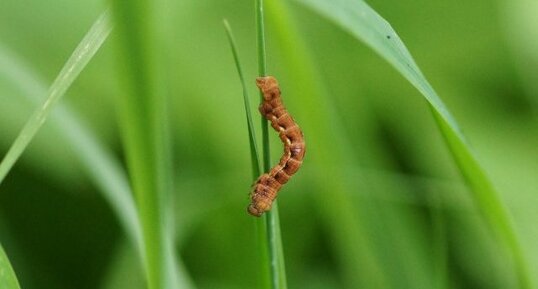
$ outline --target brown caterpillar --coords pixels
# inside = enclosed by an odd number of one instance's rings
[[[262,174],[254,184],[250,194],[251,202],[248,208],[249,214],[259,217],[265,212],[270,210],[273,202],[277,196],[279,190],[299,168],[302,164],[305,152],[305,144],[303,134],[300,128],[295,122],[284,106],[281,97],[281,92],[277,80],[271,76],[257,78],[256,83],[263,94],[263,101],[259,107],[259,111],[265,118],[271,122],[271,126],[277,131],[284,145],[284,153],[278,164],[271,169],[269,173]]]

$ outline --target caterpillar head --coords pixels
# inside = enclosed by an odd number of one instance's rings
[[[255,80],[257,85],[263,93],[264,95],[264,99],[268,101],[276,97],[280,97],[280,91],[278,83],[276,79],[272,76],[267,76],[263,77],[259,77]]]

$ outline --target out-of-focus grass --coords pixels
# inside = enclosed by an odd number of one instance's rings
[[[13,270],[8,258],[4,251],[4,250],[0,244],[0,247],[0,286],[1,288],[10,289],[20,289],[20,287],[16,276],[14,271]]]
[[[295,78],[270,17],[267,28],[269,70],[280,78],[286,103],[303,129],[309,146],[304,167],[279,197],[289,287],[348,288],[346,272],[354,272],[356,280],[364,278],[364,272],[350,270],[340,256],[347,251],[335,233],[349,234],[348,223],[331,223],[323,199],[331,199],[336,189],[349,197],[348,203],[361,222],[360,231],[371,240],[377,261],[389,277],[389,286],[396,282],[402,288],[432,287],[434,275],[433,232],[429,195],[438,194],[446,226],[447,279],[451,288],[517,288],[505,254],[499,251],[474,207],[422,98],[392,67],[345,32],[295,3],[288,6],[327,92],[321,99],[330,102],[334,115],[341,120],[336,127],[329,127],[330,134],[321,133],[319,124],[331,118],[326,110],[309,116],[307,107],[325,107],[307,93],[307,88]],[[168,55],[170,86],[175,162],[181,164],[176,176],[178,248],[194,281],[201,288],[252,288],[259,284],[252,220],[244,213],[245,191],[251,186],[251,172],[240,88],[222,29],[222,16],[233,22],[246,75],[256,75],[256,52],[253,1],[168,1],[170,29]],[[506,45],[499,17],[500,7],[490,1],[453,2],[415,1],[392,2],[373,0],[367,2],[393,25],[472,143],[513,216],[533,269],[538,259],[535,221],[537,154],[538,139],[527,101],[537,96],[525,89]],[[45,126],[1,188],[0,209],[5,225],[0,237],[22,284],[30,288],[95,288],[102,276],[140,274],[125,257],[123,262],[106,262],[111,248],[102,244],[118,244],[117,251],[121,251],[124,243],[110,227],[118,229],[105,204],[92,195],[97,191],[78,171],[78,164],[69,158],[69,149],[58,146],[57,139]],[[50,81],[101,8],[96,2],[25,2],[5,0],[0,11],[0,39]],[[69,105],[121,157],[111,99],[122,91],[111,71],[115,59],[108,44],[73,85]],[[0,149],[5,151],[29,113],[20,92],[0,78]],[[356,156],[343,163],[335,158],[320,162],[314,155],[319,143],[327,142],[331,153],[342,149],[334,135],[343,135]],[[90,223],[58,201],[68,198],[79,212],[96,211]],[[333,182],[333,174],[342,174],[341,187],[315,185]],[[54,255],[55,264],[49,263],[54,242],[61,244],[62,250]],[[274,139],[273,155],[279,155],[281,147]],[[91,254],[75,255],[88,251],[88,244],[93,244]],[[251,85],[248,92],[253,96],[257,90]],[[51,216],[51,209],[63,218]]]
[[[370,46],[391,64],[419,90],[431,105],[433,114],[458,166],[470,187],[477,206],[484,216],[489,225],[508,248],[513,256],[520,285],[524,288],[532,288],[532,282],[526,258],[510,216],[493,185],[478,162],[469,144],[449,111],[424,76],[400,38],[387,22],[364,2],[360,0],[354,2],[338,1],[329,2],[317,0],[302,0],[301,2],[337,24]]]
[[[56,110],[51,110],[50,120],[53,126],[57,127],[62,137],[62,141],[70,144],[74,148],[81,165],[92,179],[96,186],[100,188],[104,196],[117,213],[118,217],[133,245],[140,246],[141,242],[140,227],[134,203],[126,176],[119,163],[113,156],[112,152],[106,149],[99,141],[96,135],[87,128],[71,111],[69,107],[58,103]],[[3,47],[0,51],[1,75],[5,78],[14,86],[18,87],[23,93],[23,97],[35,104],[39,103],[42,98],[47,95],[47,89],[43,81],[19,56]]]
[[[66,108],[62,107],[61,111],[56,113],[55,125],[60,126],[66,142],[71,143],[87,172],[92,178],[96,185],[100,187],[105,197],[115,210],[134,246],[141,250],[142,245],[140,227],[131,193],[124,174],[107,151],[102,147],[91,133],[84,128]],[[44,106],[32,116],[0,165],[4,178],[37,132],[52,113],[59,100],[84,68],[107,38],[111,28],[109,12],[105,12],[96,22],[74,52],[50,89]],[[33,100],[41,94],[47,94],[43,86],[36,77],[14,54],[3,48],[0,57],[4,76],[23,90],[27,98]],[[169,261],[173,269],[178,270],[177,274],[187,278],[176,265],[175,261]],[[188,288],[187,281],[181,280],[184,288]]]
[[[341,119],[332,102],[328,97],[327,90],[307,47],[302,41],[300,33],[296,30],[295,25],[284,1],[272,1],[268,8],[278,35],[278,46],[283,53],[286,68],[290,70],[287,74],[293,80],[289,82],[292,91],[288,100],[299,108],[298,123],[305,119],[309,120],[305,128],[305,137],[308,144],[308,159],[312,161],[312,165],[323,166],[332,163],[347,165],[355,162],[356,156],[341,126]],[[374,239],[366,233],[365,223],[360,216],[365,208],[360,205],[354,205],[351,200],[351,196],[346,192],[354,186],[349,184],[345,175],[345,170],[333,169],[323,170],[321,175],[314,178],[317,186],[325,193],[316,195],[319,209],[324,215],[325,225],[331,232],[331,236],[339,244],[334,246],[344,270],[347,286],[385,288],[390,287],[389,273],[381,267],[380,260],[382,252],[376,250]],[[359,276],[358,271],[364,272]]]
[[[123,81],[125,91],[120,94],[118,103],[122,135],[131,183],[135,193],[142,230],[146,279],[149,289],[169,289],[178,288],[177,270],[174,257],[173,232],[170,222],[173,218],[170,204],[173,172],[170,165],[171,154],[168,143],[169,139],[167,130],[168,126],[165,83],[162,71],[161,46],[164,42],[157,20],[158,2],[141,0],[128,2],[112,0],[115,23],[118,29],[118,54],[119,62],[118,77]]]
[[[23,128],[12,146],[0,163],[0,183],[2,182],[17,160],[46,120],[54,107],[80,73],[96,53],[107,38],[111,28],[108,12],[105,12],[96,22],[86,36],[75,50],[67,62],[50,89],[48,97],[43,106],[34,113]]]

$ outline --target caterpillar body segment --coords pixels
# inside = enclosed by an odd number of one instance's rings
[[[300,128],[295,122],[283,104],[281,97],[281,92],[277,80],[271,76],[257,78],[256,83],[263,94],[263,100],[259,108],[260,113],[270,122],[272,127],[279,133],[279,137],[283,143],[284,147],[284,152],[278,164],[273,167],[269,172],[260,176],[254,184],[250,194],[251,202],[248,208],[248,212],[254,216],[260,216],[271,209],[272,203],[276,199],[278,192],[298,170],[301,167],[305,153],[305,145],[303,133]]]

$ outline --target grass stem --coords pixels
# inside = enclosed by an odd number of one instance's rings
[[[172,177],[168,162],[170,156],[167,143],[166,94],[160,50],[163,43],[157,21],[157,2],[146,0],[135,0],[131,1],[111,0],[118,33],[118,74],[123,82],[123,91],[118,98],[122,139],[125,149],[130,178],[136,198],[142,229],[148,289],[176,288],[177,284],[176,270],[172,270],[173,251],[171,249],[172,240],[168,231],[168,220],[167,201]]]
[[[266,244],[269,252],[270,264],[271,288],[287,288],[285,273],[284,256],[281,239],[278,206],[276,199],[275,201],[272,210],[266,213],[261,220],[265,220],[266,237],[267,241]],[[258,63],[258,72],[259,76],[267,76],[267,71],[266,43],[265,32],[264,9],[264,0],[256,0],[256,20]],[[262,115],[261,119],[262,127],[262,134],[264,163],[264,172],[268,172],[271,167],[270,149],[268,127],[268,122]],[[260,91],[260,98],[263,98],[263,96]]]

